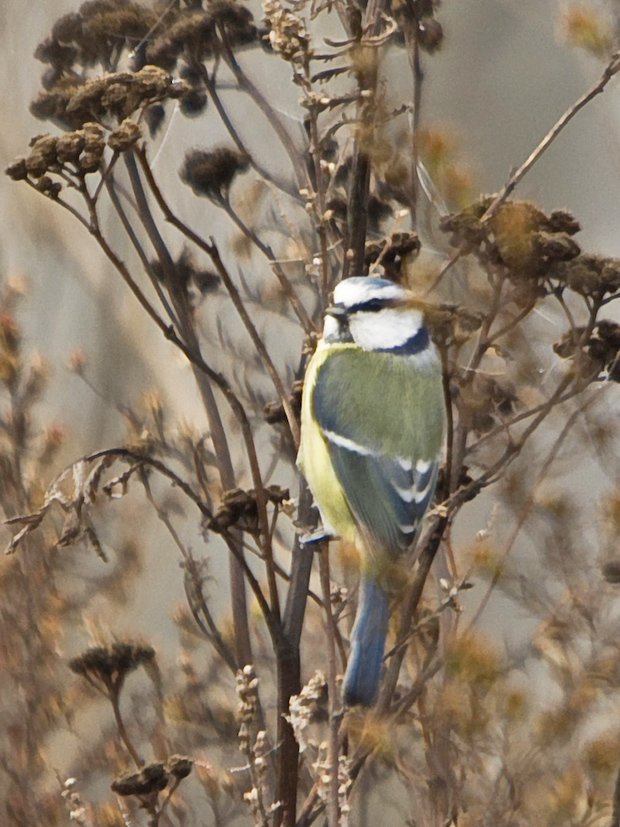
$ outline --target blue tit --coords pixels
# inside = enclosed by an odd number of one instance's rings
[[[440,359],[425,326],[420,305],[409,291],[385,279],[357,276],[340,282],[335,289],[333,306],[327,309],[323,335],[307,368],[302,399],[301,438],[298,461],[320,512],[326,536],[336,537],[355,546],[360,558],[360,591],[343,691],[346,704],[373,705],[378,692],[389,617],[389,597],[402,577],[402,556],[414,544],[421,521],[434,494],[445,431],[445,410]]]

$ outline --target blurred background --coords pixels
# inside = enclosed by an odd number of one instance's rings
[[[157,386],[174,415],[200,424],[204,416],[190,372],[174,349],[156,331],[87,234],[74,220],[33,192],[0,176],[0,270],[3,278],[20,277],[27,291],[20,313],[28,351],[40,351],[53,375],[41,409],[41,421],[61,423],[66,435],[60,466],[80,455],[114,445],[126,431],[118,406],[135,404],[143,392]],[[468,171],[474,192],[495,192],[548,131],[562,112],[596,81],[602,70],[601,62],[566,43],[561,24],[563,7],[552,0],[446,0],[438,13],[446,35],[440,54],[432,59],[424,86],[422,125],[442,130],[452,144],[451,150]],[[620,141],[618,137],[620,91],[615,82],[575,118],[519,187],[518,196],[535,199],[544,209],[565,208],[577,216],[583,227],[579,239],[584,249],[606,255],[620,255],[618,219],[620,212]],[[0,110],[4,113],[0,147],[3,166],[25,151],[31,138],[51,128],[29,114],[29,103],[39,90],[43,66],[32,56],[37,44],[45,38],[58,17],[77,8],[74,0],[58,0],[26,7],[18,0],[6,0],[0,5],[1,55],[4,83],[0,85]],[[155,169],[182,212],[200,225],[226,233],[231,229],[178,182],[177,173],[184,148],[216,140],[221,129],[209,114],[196,120],[173,116],[154,144]],[[178,579],[174,555],[161,547],[153,532],[141,538],[150,547],[145,594],[156,600],[152,612],[142,602],[140,614],[151,634],[167,613],[160,611],[158,582],[165,585],[167,598]],[[286,66],[279,62],[280,76],[260,77],[261,55],[248,52],[240,56],[248,67],[256,60],[255,81],[276,92],[279,108],[289,116],[291,131],[301,130],[296,91],[289,82]],[[261,122],[244,116],[248,102],[233,94],[226,99],[241,131],[260,146]],[[410,77],[403,55],[394,54],[395,91],[407,99]],[[82,354],[97,395],[67,367],[77,350]],[[266,129],[259,151],[268,166],[270,154]],[[195,215],[196,209],[205,210],[205,217]]]
[[[20,282],[25,290],[19,313],[27,353],[40,352],[52,375],[38,414],[42,424],[59,423],[66,436],[56,467],[60,468],[79,456],[118,444],[127,432],[122,407],[139,404],[145,393],[158,389],[171,418],[191,422],[198,431],[205,429],[204,412],[185,360],[159,335],[86,232],[72,218],[29,189],[0,176],[0,279]],[[440,53],[432,59],[424,89],[422,124],[449,137],[453,152],[470,176],[474,192],[496,192],[553,125],[560,115],[600,77],[603,63],[568,44],[561,32],[562,7],[552,0],[445,0],[438,14],[446,37]],[[563,207],[578,217],[583,229],[578,239],[584,250],[608,256],[620,256],[620,139],[620,89],[617,80],[576,117],[520,186],[517,195],[537,201],[545,211]],[[133,521],[122,529],[140,551],[142,571],[134,583],[132,597],[122,609],[106,598],[93,598],[87,624],[145,636],[164,658],[175,659],[177,632],[169,615],[184,599],[182,575],[172,542],[138,496],[126,505]],[[26,151],[30,138],[51,128],[29,114],[29,103],[39,90],[42,67],[32,55],[58,17],[77,8],[72,0],[25,5],[21,0],[0,2],[0,58],[2,62],[0,152],[3,167]],[[172,116],[151,149],[156,175],[174,197],[179,213],[210,234],[235,241],[230,226],[177,180],[184,148],[217,141],[220,128],[209,114],[196,120]],[[246,52],[240,58],[258,85],[276,96],[293,132],[302,130],[296,90],[291,86],[286,66],[279,62],[280,75],[261,77],[261,55]],[[231,95],[227,102],[241,133],[249,137],[268,167],[270,160],[268,133],[255,118],[247,118],[246,102]],[[70,588],[88,588],[101,562],[75,555],[81,568]],[[403,56],[393,55],[397,97],[409,98],[409,71]],[[580,468],[579,483],[595,491],[600,469]],[[80,353],[92,388],[69,368]],[[197,546],[202,542],[196,525],[188,542]],[[119,539],[112,527],[105,540],[112,548]],[[501,630],[502,602],[494,610]],[[216,606],[225,599],[214,590]],[[213,575],[225,577],[225,565]],[[438,247],[439,259],[447,253]],[[292,342],[284,336],[283,348]]]

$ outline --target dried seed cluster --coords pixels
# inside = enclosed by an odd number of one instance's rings
[[[190,758],[178,755],[172,755],[166,763],[158,762],[147,764],[138,773],[125,773],[115,779],[111,785],[111,789],[120,796],[145,796],[160,792],[167,787],[171,780],[181,781],[192,772],[193,763]]]
[[[181,179],[190,186],[196,195],[202,195],[210,198],[215,201],[227,200],[230,187],[235,177],[246,170],[249,165],[249,160],[237,151],[224,146],[211,151],[196,149],[187,152],[180,172]]]
[[[100,684],[108,691],[119,691],[127,675],[141,666],[153,663],[155,656],[155,651],[152,647],[139,644],[133,644],[122,642],[117,642],[108,647],[98,646],[89,648],[81,655],[69,661],[69,667],[74,673],[84,676],[96,684]]]
[[[224,492],[221,505],[211,520],[207,523],[207,528],[218,533],[224,531],[232,526],[236,526],[250,533],[255,533],[259,531],[258,516],[258,510],[255,490],[245,491],[241,489],[233,489]],[[264,495],[267,501],[278,507],[287,502],[290,498],[289,490],[276,485],[272,485],[264,488]]]
[[[104,122],[108,117],[120,122],[140,109],[165,100],[181,98],[190,92],[190,85],[183,81],[175,81],[165,70],[153,65],[148,65],[135,72],[110,72],[88,80],[72,77],[63,79],[51,88],[40,93],[31,104],[31,111],[37,118],[54,120],[66,128],[78,128],[90,121]]]

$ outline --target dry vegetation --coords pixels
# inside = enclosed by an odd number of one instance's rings
[[[39,426],[36,407],[48,381],[43,367],[23,350],[18,321],[19,284],[7,279],[0,295],[0,502],[12,536],[2,568],[0,664],[3,676],[0,787],[5,825],[239,825],[382,824],[440,826],[620,825],[620,644],[616,595],[620,577],[616,402],[620,329],[608,307],[620,294],[620,261],[579,247],[577,218],[561,208],[548,213],[514,195],[519,183],[561,131],[610,83],[619,69],[612,20],[581,5],[564,11],[566,35],[601,59],[601,80],[567,111],[497,194],[476,196],[447,136],[423,119],[424,77],[441,57],[441,11],[432,0],[264,2],[262,14],[231,0],[139,3],[128,0],[91,0],[59,20],[35,54],[46,68],[31,112],[51,125],[6,172],[73,217],[144,313],[191,366],[205,421],[173,423],[153,392],[135,409],[123,409],[128,439],[59,470],[54,459],[63,433]],[[449,431],[437,500],[412,560],[411,575],[395,610],[380,700],[372,711],[343,710],[338,696],[356,595],[354,560],[336,545],[316,554],[297,539],[317,518],[295,466],[301,381],[333,286],[343,277],[371,272],[405,283],[428,303],[428,319],[442,358]],[[66,655],[95,591],[121,603],[140,568],[129,541],[111,555],[103,536],[112,522],[123,537],[123,499],[138,492],[180,555],[188,605],[175,613],[180,642],[178,668],[162,674],[149,641],[116,639],[113,629],[76,658]],[[151,160],[177,115],[219,118],[228,141],[177,152],[179,178],[210,206],[185,219]],[[299,132],[281,115],[275,95],[246,68],[250,58],[295,86],[299,97]],[[397,54],[410,75],[410,97],[394,101],[386,56]],[[589,463],[603,470],[598,497],[569,482],[566,472]],[[523,643],[505,646],[494,627],[503,613],[529,630]],[[251,120],[262,116],[269,131],[269,164],[256,141]],[[64,732],[79,746],[59,768],[57,740]],[[213,612],[213,592],[227,587],[230,617]],[[229,102],[240,95],[247,104],[247,123],[235,122]],[[216,586],[213,574],[227,555],[231,574]],[[76,354],[72,369],[88,383],[88,369]],[[185,540],[188,525],[201,536],[193,545]],[[238,235],[230,246],[226,221]]]

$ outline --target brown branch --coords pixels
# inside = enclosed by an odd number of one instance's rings
[[[486,223],[494,216],[522,179],[576,114],[594,98],[603,92],[608,83],[620,70],[620,55],[614,54],[600,78],[593,86],[572,105],[565,112],[523,163],[510,177],[481,218],[481,223]]]
[[[109,178],[107,184],[107,191],[113,206],[117,213],[125,231],[131,242],[139,258],[141,263],[151,282],[161,303],[172,323],[178,328],[179,324],[178,320],[160,285],[159,280],[153,271],[152,266],[121,204],[116,191],[116,187],[113,178]]]
[[[327,675],[329,710],[329,749],[328,753],[329,779],[327,794],[327,819],[329,825],[338,825],[340,816],[339,799],[339,726],[336,679],[337,668],[334,629],[334,621],[331,608],[331,589],[329,559],[329,546],[328,542],[323,542],[319,555],[319,567],[324,607],[324,621],[327,644]]]
[[[408,637],[412,619],[421,598],[425,583],[449,522],[449,517],[445,513],[437,519],[420,553],[414,578],[406,596],[401,613],[398,636],[394,655],[390,661],[386,677],[377,705],[379,711],[386,712],[389,708],[407,648],[402,644]]]
[[[547,475],[574,423],[596,399],[598,395],[594,395],[588,399],[569,416],[554,444],[535,479],[530,492],[517,518],[516,523],[506,543],[501,559],[505,560],[510,553],[527,517],[535,504],[535,493],[538,487]],[[501,576],[501,570],[498,568],[467,627],[467,631],[471,630],[481,617]]]
[[[305,332],[308,333],[313,331],[315,327],[291,283],[282,268],[270,246],[264,243],[251,228],[246,225],[232,208],[229,202],[225,200],[220,204],[235,225],[257,248],[268,260],[282,288]],[[200,246],[205,243],[201,238],[172,214],[167,219],[186,235],[190,233],[193,241]],[[204,246],[205,252],[209,252]]]
[[[264,167],[260,165],[249,151],[239,134],[223,104],[218,92],[214,77],[215,73],[210,74],[203,62],[197,62],[195,66],[204,81],[207,91],[216,109],[221,120],[240,153],[247,159],[252,167],[260,177],[267,181],[290,197],[300,202],[301,198],[298,191],[294,188],[276,180]]]
[[[196,233],[175,215],[164,198],[151,171],[144,148],[136,152],[150,188],[167,221],[177,228],[182,234],[209,255],[227,289],[232,300],[273,383],[282,404],[296,447],[299,443],[299,425],[279,375],[246,309],[239,293],[222,261],[213,239],[208,242]],[[311,322],[284,274],[281,274],[291,290],[293,298],[306,322],[311,325]],[[227,211],[235,221],[239,221],[229,204]]]
[[[266,370],[271,379],[287,419],[288,424],[295,447],[299,447],[300,432],[299,423],[281,378],[268,352],[263,340],[260,336],[249,315],[239,292],[233,282],[221,259],[218,249],[212,237],[209,245],[211,258],[230,296],[232,302],[239,315]]]
[[[608,83],[620,70],[620,58],[619,54],[614,54],[600,78],[590,89],[568,108],[542,140],[530,154],[523,164],[514,171],[483,215],[480,220],[483,225],[491,219],[525,176],[576,114],[594,98],[603,92]],[[462,244],[452,255],[443,266],[425,295],[435,290],[449,269],[471,250],[468,245]]]
[[[277,113],[268,101],[243,70],[238,62],[230,45],[225,31],[220,26],[219,30],[224,48],[224,58],[227,65],[232,72],[241,90],[247,93],[265,116],[279,139],[289,158],[295,175],[301,188],[309,186],[309,181],[304,161],[294,142]]]
[[[128,735],[120,710],[120,692],[117,690],[112,690],[108,696],[112,707],[119,734],[129,753],[132,759],[138,768],[144,766],[144,761],[139,755]]]

